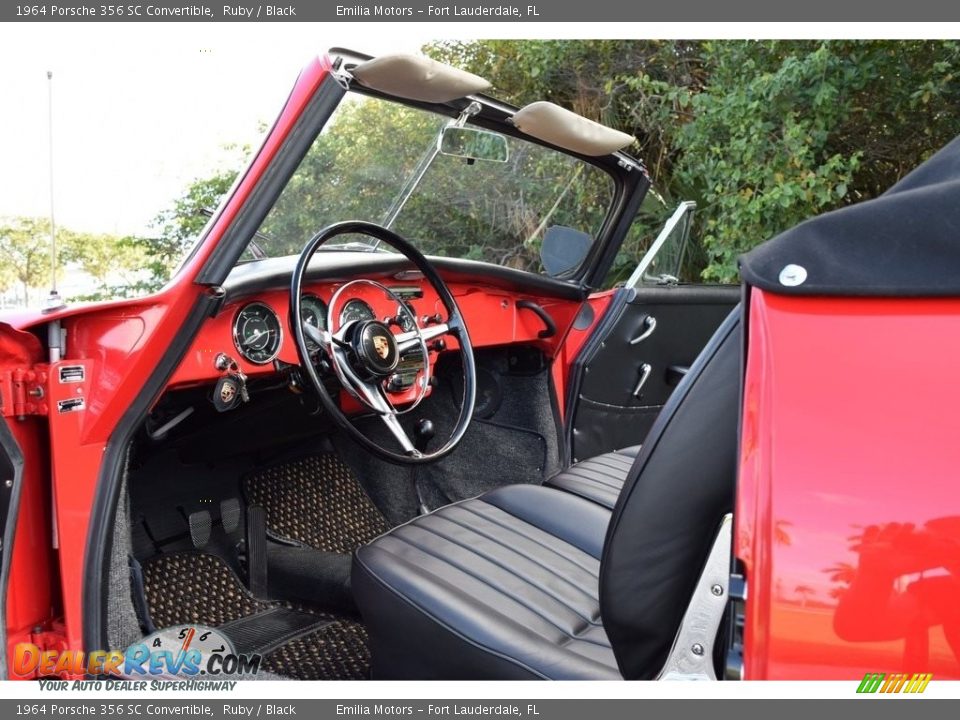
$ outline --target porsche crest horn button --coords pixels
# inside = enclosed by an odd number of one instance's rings
[[[386,325],[378,321],[368,321],[363,325],[358,334],[356,343],[358,354],[367,370],[376,375],[387,375],[396,368],[399,358],[399,353],[394,335]]]

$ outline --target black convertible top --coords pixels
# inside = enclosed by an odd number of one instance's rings
[[[741,276],[746,283],[775,293],[794,295],[935,297],[960,296],[960,141],[958,137],[879,197],[807,220],[740,257]]]

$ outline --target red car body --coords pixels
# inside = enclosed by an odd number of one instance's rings
[[[960,524],[957,473],[960,457],[954,430],[960,391],[950,380],[960,346],[956,332],[960,302],[951,299],[789,298],[754,290],[750,297],[735,546],[749,579],[744,656],[746,678],[848,679],[879,668],[907,672],[928,672],[939,678],[958,677]]]
[[[740,464],[734,549],[748,583],[742,653],[745,679],[859,679],[867,671],[902,670],[933,673],[935,678],[960,678],[956,633],[960,593],[957,550],[960,546],[960,448],[954,439],[960,390],[949,378],[960,353],[960,300],[783,297],[753,288],[744,309],[747,321]],[[326,58],[307,64],[266,140],[205,233],[201,244],[169,286],[149,297],[19,316],[0,325],[0,408],[24,461],[4,617],[9,659],[18,643],[31,642],[45,649],[84,648],[84,595],[95,578],[85,577],[86,554],[95,530],[89,524],[101,467],[113,433],[154,372],[156,361],[178,337],[184,316],[214,290],[197,282],[198,274],[332,67]],[[513,317],[513,337],[540,343],[553,362],[553,378],[561,411],[572,361],[609,304],[609,294],[597,293],[588,300],[596,312],[591,326],[537,341],[537,318],[519,313]],[[59,319],[71,342],[71,359],[49,364],[31,328]],[[476,345],[499,336],[498,302],[485,295],[469,329]],[[205,348],[199,334],[168,381],[201,380]],[[930,587],[913,594],[909,608],[894,603],[895,586],[905,575]],[[554,301],[549,311],[569,327],[580,303]],[[62,367],[84,366],[83,382],[59,382]],[[81,398],[86,405],[84,413],[56,412],[58,403]]]

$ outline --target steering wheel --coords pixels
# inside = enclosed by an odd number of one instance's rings
[[[336,424],[368,451],[385,460],[399,464],[419,464],[433,462],[450,453],[462,438],[472,418],[476,391],[476,370],[472,347],[463,317],[451,292],[436,270],[410,242],[385,227],[368,222],[348,221],[330,225],[313,236],[304,247],[292,276],[290,291],[290,321],[301,366],[317,394],[323,407]],[[303,281],[312,257],[323,244],[344,234],[362,234],[387,244],[407,258],[424,276],[436,292],[447,313],[447,319],[422,328],[411,313],[413,330],[394,333],[390,326],[377,320],[356,320],[348,322],[332,334],[334,306],[345,287],[366,284],[382,290],[404,313],[409,313],[404,303],[384,285],[370,280],[357,280],[340,287],[330,304],[327,329],[318,328],[301,320],[301,298]],[[462,361],[464,386],[459,416],[453,430],[444,444],[432,452],[418,451],[397,417],[412,409],[422,400],[431,377],[428,342],[448,334],[456,337]],[[380,417],[398,443],[400,451],[384,447],[359,430],[343,412],[322,381],[308,344],[308,339],[317,346],[345,390],[365,407]],[[410,407],[401,410],[392,403],[388,382],[401,359],[418,351],[422,354],[422,367],[418,368],[415,381],[418,385],[415,399]]]

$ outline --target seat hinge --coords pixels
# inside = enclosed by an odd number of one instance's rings
[[[723,519],[708,558],[682,620],[673,645],[662,670],[658,676],[657,680],[717,680],[713,657],[714,645],[729,597],[730,563],[732,535],[732,514],[726,514]]]

